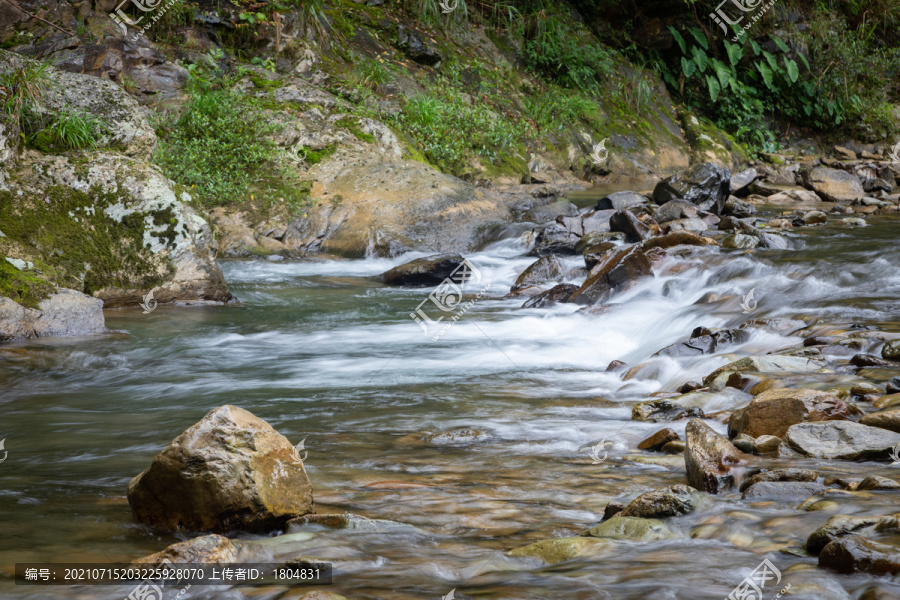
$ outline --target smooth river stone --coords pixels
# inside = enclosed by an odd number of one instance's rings
[[[779,452],[789,456],[792,452],[804,456],[818,458],[853,460],[890,460],[893,448],[900,443],[900,434],[893,432],[848,421],[830,421],[814,423],[801,423],[791,426],[784,437]]]

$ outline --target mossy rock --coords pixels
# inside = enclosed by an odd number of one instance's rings
[[[562,562],[578,557],[585,556],[600,557],[610,554],[613,550],[614,544],[608,540],[596,539],[588,537],[566,537],[542,540],[526,546],[515,549],[509,552],[509,556],[520,557],[537,557],[549,564],[554,564]]]

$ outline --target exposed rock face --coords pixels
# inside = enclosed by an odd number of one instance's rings
[[[900,441],[900,434],[883,429],[871,427],[848,421],[831,421],[814,423],[799,423],[788,428],[779,452],[790,455],[791,452],[810,457],[833,459],[856,460],[889,460],[892,450]]]
[[[8,298],[0,297],[0,342],[37,337],[57,337],[85,335],[106,332],[102,301],[69,289],[60,289],[40,302],[38,309],[25,308]]]
[[[858,178],[846,171],[820,166],[802,173],[804,186],[814,191],[825,200],[836,202],[847,202],[863,198],[866,194]]]
[[[745,461],[746,456],[735,447],[723,436],[716,433],[705,423],[698,419],[693,419],[686,425],[686,445],[685,460],[688,482],[695,488],[715,495],[735,485],[735,478],[732,469]]]
[[[377,279],[389,285],[421,287],[437,286],[459,269],[463,264],[463,257],[459,255],[440,255],[416,259],[393,268],[378,276]]]
[[[691,203],[704,210],[721,213],[730,191],[730,173],[727,169],[711,163],[702,163],[666,179],[659,183],[654,190],[653,201],[657,204],[662,205],[674,200],[683,200]]]
[[[622,517],[661,518],[686,514],[696,509],[701,495],[694,489],[685,485],[676,485],[656,490],[640,495],[625,507],[617,516]]]
[[[652,274],[651,263],[646,254],[637,246],[632,246],[606,256],[592,271],[591,274],[582,286],[569,300],[580,304],[591,304],[605,299],[613,292],[623,287],[641,277]]]
[[[135,564],[161,565],[165,559],[174,563],[191,563],[195,564],[204,563],[233,563],[238,562],[239,549],[232,541],[222,535],[212,534],[169,545],[165,550],[136,560]]]
[[[265,422],[243,409],[226,405],[213,410],[178,437],[154,459],[149,468],[131,480],[128,489],[128,498],[135,519],[141,523],[177,531],[210,531],[225,532],[236,529],[258,531],[281,527],[291,518],[314,512],[312,488],[298,453],[291,443]]]
[[[754,398],[749,405],[734,412],[729,421],[729,436],[733,437],[742,433],[755,437],[766,435],[783,437],[789,427],[797,423],[849,419],[851,409],[840,399],[830,393],[807,389],[797,389],[779,388],[765,391]]]
[[[895,546],[876,542],[860,536],[852,536],[833,541],[824,547],[819,556],[819,566],[842,573],[863,572],[878,575],[895,575],[900,572],[900,550]]]

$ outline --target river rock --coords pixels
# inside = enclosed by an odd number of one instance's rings
[[[635,215],[625,209],[615,211],[609,220],[610,231],[619,231],[626,234],[626,241],[631,242],[639,242],[644,240],[651,236],[650,228],[639,220]]]
[[[850,417],[850,408],[840,399],[829,393],[808,389],[776,388],[763,392],[755,397],[748,406],[735,411],[730,418],[728,428],[729,436],[733,437],[741,433],[745,433],[755,438],[762,435],[783,437],[789,427],[797,423],[811,421],[844,420]]]
[[[809,225],[822,224],[827,223],[827,214],[821,211],[816,210],[812,211],[809,211],[803,214],[800,218],[803,224]]]
[[[730,191],[730,173],[727,169],[711,163],[703,163],[694,166],[682,172],[665,179],[656,185],[653,194],[653,200],[658,206],[674,200],[682,200],[692,203],[701,209],[720,214]]]
[[[835,202],[848,202],[865,197],[865,192],[857,177],[844,171],[827,167],[819,166],[807,171],[801,171],[804,186],[814,191],[825,200]]]
[[[509,555],[515,557],[536,557],[549,564],[557,564],[581,556],[603,556],[612,552],[615,546],[612,542],[602,539],[578,536],[543,540],[510,551]]]
[[[596,206],[596,210],[622,210],[634,206],[649,204],[649,198],[640,194],[630,191],[623,191],[613,193],[599,200]]]
[[[199,422],[180,435],[155,457],[149,468],[130,481],[127,496],[137,522],[176,531],[230,531],[236,529],[263,531],[281,527],[291,518],[314,512],[312,488],[301,459],[295,447],[267,423],[245,410],[231,405],[225,405],[211,411]]]
[[[103,301],[70,289],[60,288],[41,301],[36,309],[23,307],[11,299],[0,296],[0,342],[39,337],[62,337],[87,335],[107,332],[103,311]]]
[[[881,428],[895,432],[900,433],[900,409],[892,409],[865,415],[859,422],[864,425]]]
[[[722,240],[722,247],[732,249],[751,249],[757,247],[759,244],[759,238],[751,235],[737,233],[728,236]]]
[[[829,421],[814,423],[799,423],[788,428],[779,452],[788,455],[793,452],[802,456],[831,459],[856,460],[889,460],[892,450],[900,441],[900,434],[848,421]]]
[[[732,443],[741,451],[748,454],[752,452],[753,445],[756,439],[746,434],[740,434],[732,439]]]
[[[671,539],[679,537],[662,521],[655,519],[621,516],[615,516],[598,525],[581,533],[580,536],[640,542],[646,542],[658,540]]]
[[[670,428],[665,428],[658,431],[638,444],[638,449],[653,451],[657,451],[669,442],[679,440],[681,439],[677,432]]]
[[[563,279],[564,275],[562,266],[558,258],[554,255],[550,255],[539,259],[528,267],[518,276],[512,289],[513,292],[529,287]]]
[[[578,291],[578,286],[571,284],[558,284],[552,288],[533,297],[528,300],[523,304],[522,308],[543,308],[552,306],[559,302],[568,302],[572,296]]]
[[[760,356],[751,356],[743,358],[718,368],[704,378],[703,384],[708,385],[720,376],[735,372],[744,373],[778,374],[785,373],[805,373],[817,371],[822,368],[821,363],[806,358],[777,355],[764,355]]]
[[[687,219],[695,219],[698,215],[698,208],[690,202],[683,200],[672,200],[660,206],[653,213],[654,220],[661,225],[673,221]]]
[[[691,419],[686,426],[686,443],[685,462],[688,481],[690,485],[699,490],[714,494],[727,490],[735,484],[732,468],[745,462],[747,456],[741,452],[724,437],[720,435],[699,419]]]
[[[160,552],[135,560],[133,564],[154,565],[164,564],[164,560],[174,563],[217,564],[238,562],[239,549],[232,541],[222,535],[210,534],[170,545]]]
[[[746,218],[757,213],[757,210],[751,205],[731,195],[726,201],[723,208],[723,214],[726,215],[739,218]]]
[[[646,240],[641,244],[642,249],[647,251],[653,248],[660,248],[667,249],[675,246],[682,245],[702,246],[709,245],[716,245],[716,241],[710,238],[702,237],[691,231],[674,231],[660,236],[656,236]]]
[[[632,419],[638,421],[660,422],[673,420],[691,409],[700,409],[701,413],[723,410],[746,402],[752,397],[748,394],[735,388],[728,387],[718,392],[697,391],[668,398],[662,398],[639,402],[632,408]]]
[[[662,518],[687,514],[695,510],[702,496],[698,491],[686,485],[680,484],[659,489],[640,495],[626,506],[617,516],[622,517],[638,517],[651,519]]]
[[[782,440],[779,437],[771,435],[760,435],[753,441],[752,452],[756,454],[767,454],[777,452]]]
[[[872,403],[874,407],[880,410],[888,410],[900,406],[900,393],[892,393],[881,396]]]
[[[830,518],[809,536],[806,543],[806,550],[813,555],[819,554],[824,547],[831,542],[850,535],[867,535],[877,531],[897,529],[897,516],[871,516],[861,517],[842,515],[835,515]]]
[[[693,356],[713,353],[725,346],[746,342],[750,336],[749,331],[738,329],[728,329],[713,331],[704,327],[697,327],[692,331],[691,336],[688,340],[675,343],[656,352],[653,356],[668,356],[672,357]]]
[[[882,347],[881,354],[884,359],[895,361],[900,361],[900,340],[893,340],[888,342]]]
[[[765,232],[759,232],[757,236],[760,248],[775,249],[779,250],[788,248],[789,244],[785,238],[779,235]]]
[[[615,232],[611,231],[610,220],[616,211],[611,210],[596,210],[581,216],[579,225],[583,236],[589,236],[599,234],[609,234],[614,233],[620,236],[625,236],[620,232]]]
[[[572,232],[564,226],[558,223],[552,223],[543,229],[538,235],[535,242],[535,246],[529,253],[530,256],[534,256],[543,257],[551,254],[568,255],[576,254],[575,247],[580,238],[580,236]]]
[[[650,260],[638,245],[625,248],[606,257],[592,270],[591,274],[585,282],[572,296],[569,301],[581,304],[592,304],[605,299],[615,291],[640,278],[652,274]]]
[[[730,181],[730,190],[732,194],[741,195],[748,191],[751,184],[758,178],[759,174],[755,168],[749,168],[731,176]]]
[[[812,482],[777,482],[765,481],[756,483],[748,487],[741,497],[745,499],[768,498],[782,501],[791,500],[802,500],[821,493],[829,489],[824,485]]]
[[[867,477],[860,482],[856,488],[857,491],[876,490],[900,489],[900,483],[890,478],[873,475]]]
[[[702,233],[710,229],[710,224],[701,219],[693,218],[691,219],[678,219],[669,221],[662,226],[663,231],[666,233],[678,232],[685,231],[685,232]]]
[[[861,367],[888,367],[897,366],[896,363],[882,359],[872,354],[864,353],[860,353],[855,355],[850,359],[849,363],[854,366]]]
[[[463,263],[464,259],[459,255],[436,255],[413,260],[395,267],[377,276],[377,279],[388,285],[401,286],[426,287],[437,286],[452,275]]]
[[[582,251],[586,267],[589,271],[602,261],[605,256],[618,247],[618,245],[611,242],[603,242],[586,248]]]
[[[900,550],[895,546],[881,543],[859,536],[850,536],[833,541],[826,545],[822,550],[819,556],[819,567],[828,569],[841,573],[863,572],[876,575],[895,575],[900,573]]]
[[[779,469],[760,472],[753,475],[740,484],[740,488],[741,493],[754,484],[762,482],[815,482],[818,478],[818,472],[804,469],[790,468],[787,469]]]
[[[900,393],[900,376],[896,377],[892,377],[886,385],[886,393],[890,395]]]

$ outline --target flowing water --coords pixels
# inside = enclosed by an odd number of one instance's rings
[[[548,309],[520,309],[523,299],[502,299],[516,277],[531,261],[515,232],[468,257],[479,269],[488,292],[434,342],[409,316],[431,290],[386,288],[371,277],[416,255],[393,259],[223,262],[222,266],[238,306],[107,311],[107,326],[121,334],[83,339],[33,341],[0,347],[0,431],[10,455],[0,466],[1,598],[124,598],[122,588],[14,586],[8,576],[15,562],[124,562],[155,552],[181,538],[154,533],[133,523],[125,495],[126,484],[170,441],[217,405],[232,404],[248,409],[309,451],[305,464],[314,487],[318,513],[346,512],[403,524],[369,529],[329,530],[310,528],[304,534],[268,540],[280,555],[319,556],[336,564],[333,591],[354,599],[436,599],[455,589],[456,598],[525,599],[722,599],[767,556],[797,592],[816,584],[821,598],[856,598],[872,576],[837,576],[819,570],[799,550],[806,537],[832,513],[796,511],[794,503],[742,502],[737,493],[711,498],[705,510],[669,520],[682,537],[668,541],[611,544],[607,553],[554,566],[506,556],[505,551],[545,538],[574,535],[599,522],[607,502],[685,481],[683,458],[637,452],[637,442],[665,425],[630,421],[632,404],[658,391],[670,391],[740,356],[770,352],[802,341],[758,327],[746,343],[700,359],[648,358],[659,349],[688,336],[695,326],[733,327],[751,319],[802,319],[830,332],[864,324],[899,332],[900,248],[896,243],[900,218],[884,215],[860,230],[837,225],[793,230],[790,250],[725,251],[707,246],[659,263],[655,276],[616,296],[610,309],[597,317],[577,312],[578,306],[562,304]],[[811,466],[840,475],[899,474],[884,464],[770,459],[769,465]],[[184,597],[297,598],[309,588],[267,588],[211,592],[196,587]],[[894,513],[890,494],[840,500],[843,514]],[[821,388],[858,381],[853,369],[785,380]],[[605,371],[616,358],[632,365],[650,360],[635,378]],[[753,288],[759,304],[754,313],[744,315],[738,301]],[[597,464],[590,451],[602,439],[613,442],[606,459]],[[764,597],[774,597],[779,588],[771,582]],[[683,435],[684,419],[671,425]]]

